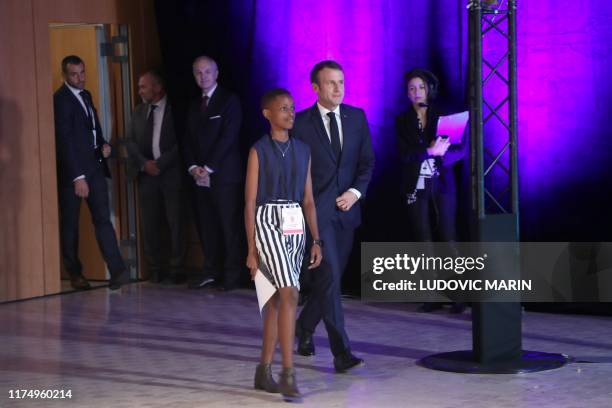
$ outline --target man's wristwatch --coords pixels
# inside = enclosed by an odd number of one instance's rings
[[[321,247],[322,249],[323,245],[323,240],[319,239],[314,239],[312,243],[314,244],[312,245],[317,245]]]

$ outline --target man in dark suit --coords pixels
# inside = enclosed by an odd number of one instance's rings
[[[218,70],[216,62],[210,57],[200,56],[193,62],[193,72],[196,83],[202,90],[201,96],[193,102],[188,113],[184,149],[184,158],[188,171],[193,177],[200,236],[204,255],[204,274],[202,278],[190,284],[190,288],[199,288],[218,280],[220,290],[233,290],[238,284],[241,275],[245,269],[245,237],[243,221],[243,197],[244,179],[240,152],[239,133],[242,116],[238,97],[221,86],[217,84]]]
[[[102,136],[102,129],[89,92],[85,90],[85,63],[77,56],[72,55],[64,58],[62,62],[62,72],[65,82],[54,94],[54,107],[58,172],[60,219],[60,234],[63,260],[66,269],[70,275],[72,287],[76,289],[89,289],[90,285],[82,274],[82,266],[78,256],[79,212],[82,198],[86,199],[94,223],[96,238],[111,275],[109,287],[114,290],[119,289],[127,280],[126,268],[119,250],[114,229],[110,219],[109,198],[106,179],[110,174],[106,161],[111,153],[111,147]]]
[[[183,190],[182,181],[184,173],[180,162],[178,141],[176,136],[171,106],[168,102],[161,75],[153,69],[141,75],[138,82],[139,94],[143,102],[135,108],[128,129],[126,145],[130,160],[129,172],[131,177],[138,177],[138,186],[145,257],[151,282],[178,283],[182,276],[186,250],[183,213]],[[168,224],[170,232],[171,253],[167,270],[164,264],[160,235],[160,223],[165,218]]]
[[[344,316],[341,301],[341,278],[351,251],[355,228],[361,224],[360,206],[357,202],[365,194],[373,171],[375,159],[372,147],[369,127],[363,110],[342,103],[344,95],[344,74],[341,66],[333,61],[321,61],[311,70],[311,81],[313,89],[317,94],[317,101],[313,107],[297,113],[292,135],[309,144],[311,150],[312,170],[312,181],[324,257],[319,269],[307,273],[311,280],[312,292],[299,317],[296,326],[296,333],[298,337],[298,354],[311,355],[315,353],[312,335],[319,321],[323,320],[328,334],[331,350],[334,356],[334,366],[337,372],[343,372],[363,364],[363,360],[351,354],[349,339],[344,327]]]

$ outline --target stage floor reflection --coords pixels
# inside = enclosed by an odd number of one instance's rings
[[[265,407],[280,401],[280,396],[253,390],[253,377],[259,354],[261,323],[254,291],[218,292],[211,289],[190,290],[182,286],[163,286],[145,283],[127,285],[117,294],[105,288],[0,305],[0,406],[145,407]],[[346,374],[334,374],[325,328],[321,323],[315,336],[317,354],[313,357],[296,356],[298,383],[305,397],[303,406],[398,407],[609,407],[612,400],[612,319],[606,317],[525,313],[523,317],[524,349],[569,354],[575,361],[558,370],[522,375],[470,375],[433,371],[416,365],[416,360],[433,353],[471,348],[471,327],[469,310],[462,315],[453,315],[444,310],[428,314],[417,313],[415,304],[367,304],[348,299],[345,303],[346,323],[355,354],[365,359],[366,365]],[[10,399],[13,390],[71,390],[71,399]],[[274,372],[281,370],[277,359]]]

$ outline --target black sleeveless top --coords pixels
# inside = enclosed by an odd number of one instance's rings
[[[303,199],[309,159],[310,159],[310,149],[308,145],[297,139],[290,137],[287,142],[282,143],[272,139],[270,135],[265,135],[256,142],[253,146],[257,153],[259,162],[258,185],[256,205],[259,206],[275,200],[288,200],[300,203]]]

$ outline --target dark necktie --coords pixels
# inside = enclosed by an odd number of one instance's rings
[[[145,127],[145,134],[148,148],[146,153],[148,159],[153,159],[153,155],[152,144],[153,140],[154,120],[154,111],[158,106],[151,104],[150,107],[149,113]]]
[[[98,144],[96,138],[97,136],[94,131],[95,127],[93,120],[93,102],[90,95],[88,91],[82,89],[79,93],[84,103],[86,108],[87,122],[87,128],[92,131],[93,138],[93,145],[94,149],[98,149]]]
[[[92,107],[93,105],[90,94],[87,91],[83,90],[79,93],[85,105],[86,109],[86,113],[88,120],[88,126],[90,130],[93,130],[94,126],[93,127],[92,112]]]
[[[204,95],[201,102],[200,109],[202,113],[206,113],[207,111],[209,100],[210,99],[208,95]]]
[[[337,161],[339,161],[341,152],[340,138],[338,124],[334,112],[330,112],[326,114],[330,120],[330,133],[331,145],[333,153]]]

